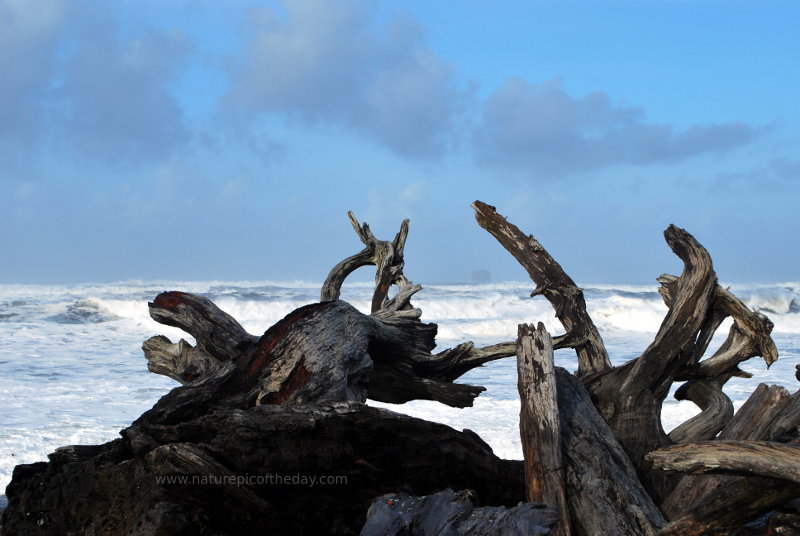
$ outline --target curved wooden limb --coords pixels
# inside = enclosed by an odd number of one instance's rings
[[[364,250],[338,263],[328,275],[321,289],[321,301],[334,301],[339,299],[343,282],[353,271],[363,266],[372,265],[376,266],[375,285],[371,305],[371,313],[384,317],[391,316],[414,317],[415,313],[404,312],[413,309],[409,302],[410,296],[422,288],[418,285],[413,285],[403,274],[404,262],[403,255],[409,227],[409,219],[402,221],[400,230],[392,242],[377,240],[367,223],[360,224],[351,210],[348,217],[358,237],[365,246]],[[400,287],[400,293],[391,300],[387,297],[392,284]]]
[[[533,236],[527,236],[517,227],[497,213],[496,208],[477,200],[472,204],[478,224],[495,237],[500,243],[522,266],[526,270],[536,286],[531,296],[544,295],[553,306],[556,314],[567,332],[567,340],[571,341],[578,355],[579,367],[578,375],[582,377],[605,372],[611,368],[611,363],[599,332],[587,312],[583,292]]]
[[[223,311],[208,299],[202,296],[176,291],[160,293],[154,301],[148,304],[150,315],[157,322],[182,329],[196,338],[198,350],[220,361],[225,361],[234,359],[257,339],[245,331],[243,327],[231,316]]]
[[[607,373],[587,380],[587,386],[598,409],[615,432],[631,458],[649,492],[656,498],[663,498],[674,484],[644,461],[644,456],[651,451],[671,443],[661,425],[661,406],[669,391],[676,374],[691,357],[691,352],[684,351],[691,346],[704,323],[711,306],[716,280],[710,256],[690,233],[671,225],[663,232],[668,245],[684,263],[684,269],[671,300],[671,306],[654,340],[641,356]]]
[[[322,286],[320,301],[334,301],[339,299],[341,294],[341,287],[344,281],[352,272],[361,267],[373,264],[371,260],[373,256],[368,248],[356,254],[341,261],[331,270]]]
[[[778,359],[777,349],[771,337],[773,323],[762,313],[750,310],[746,305],[727,289],[717,284],[715,290],[713,308],[694,345],[692,358],[684,369],[679,375],[678,379],[715,376],[727,373],[739,376],[748,374],[737,369],[738,364],[753,357],[762,356],[768,367]],[[726,340],[714,355],[702,361],[701,360],[716,330],[726,317],[733,317],[733,323]],[[678,278],[664,273],[659,279],[663,286],[659,290],[666,304],[671,308],[671,300],[676,290]]]
[[[739,376],[748,374],[738,370],[738,364],[753,357],[761,356],[768,367],[778,359],[777,347],[771,337],[773,323],[762,313],[750,310],[746,305],[728,290],[718,285],[715,289],[713,307],[693,349],[693,356],[678,376],[678,379],[702,378],[730,374]],[[721,323],[726,317],[731,317],[733,322],[726,340],[713,356],[701,361],[714,333]],[[677,277],[665,274],[658,279],[662,284],[660,291],[668,306],[677,284]]]
[[[800,485],[800,444],[791,444],[763,441],[720,440],[718,441],[700,441],[679,445],[675,445],[651,452],[646,457],[655,467],[667,471],[673,471],[691,474],[701,474],[705,473],[747,476],[759,476],[789,481]]]
[[[676,443],[683,443],[714,438],[732,418],[734,414],[733,405],[730,399],[722,390],[722,382],[714,378],[701,380],[693,380],[683,385],[676,391],[675,396],[676,400],[690,400],[700,407],[702,412],[678,426],[669,433],[669,439]]]

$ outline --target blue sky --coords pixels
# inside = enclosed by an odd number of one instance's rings
[[[525,280],[526,274],[474,221],[470,202],[486,201],[542,242],[580,282],[643,283],[681,268],[660,235],[670,222],[690,230],[710,251],[721,279],[732,282],[797,281],[800,184],[800,76],[797,25],[800,9],[795,2],[615,2],[302,0],[281,2],[177,0],[165,1],[0,0],[0,283],[176,279],[322,280],[335,262],[361,249],[345,215],[351,209],[383,238],[392,239],[404,217],[412,220],[406,255],[406,274],[419,283],[469,281],[473,270],[490,270],[494,280]]]

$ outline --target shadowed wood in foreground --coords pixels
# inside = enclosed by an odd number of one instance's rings
[[[105,445],[72,447],[51,453],[49,462],[18,466],[7,490],[10,506],[4,513],[3,534],[37,536],[60,534],[171,535],[358,534],[374,497],[401,490],[414,496],[435,493],[446,487],[475,490],[474,506],[516,506],[524,493],[522,463],[497,459],[486,444],[474,434],[350,401],[332,404],[287,406],[267,405],[245,409],[221,408],[171,424],[138,422],[122,431],[122,437]]]
[[[436,494],[423,497],[412,497],[405,494],[387,494],[374,500],[367,514],[367,521],[359,536],[447,535],[493,536],[504,534],[536,536],[554,534],[551,530],[558,520],[557,512],[544,504],[534,503],[524,503],[512,508],[496,507],[475,508],[474,502],[475,493],[469,490],[455,492],[448,488]]]

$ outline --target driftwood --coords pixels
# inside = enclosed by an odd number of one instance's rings
[[[331,301],[339,299],[343,282],[352,272],[361,267],[371,265],[376,266],[375,286],[371,306],[371,314],[379,316],[399,316],[419,318],[422,312],[410,306],[410,298],[423,287],[415,285],[408,280],[403,273],[404,263],[403,253],[409,227],[409,220],[404,220],[398,233],[392,242],[377,240],[367,223],[360,224],[351,211],[348,216],[357,235],[365,246],[364,250],[343,260],[332,269],[322,286],[321,301]],[[390,300],[388,294],[392,284],[400,287],[396,296]]]
[[[579,535],[588,536],[598,534],[653,535],[666,523],[658,508],[639,480],[634,467],[614,433],[596,410],[587,391],[576,377],[562,368],[556,368],[558,402],[561,430],[561,443],[564,460],[568,503],[573,532]]]
[[[196,346],[157,335],[143,344],[150,370],[181,382],[108,445],[59,448],[46,463],[18,466],[8,490],[9,505],[2,515],[4,534],[223,534],[300,533],[369,534],[424,530],[485,533],[518,530],[530,533],[655,535],[730,534],[800,496],[797,456],[800,416],[800,394],[761,385],[735,415],[722,387],[730,377],[747,375],[738,368],[742,361],[761,355],[768,366],[779,356],[770,335],[773,324],[718,285],[709,253],[691,234],[672,225],[664,232],[668,245],[685,264],[681,276],[662,275],[660,291],[669,310],[653,342],[635,360],[613,367],[598,330],[587,313],[583,292],[534,237],[528,236],[486,204],[475,201],[476,219],[524,266],[536,286],[531,296],[542,295],[551,302],[566,333],[552,338],[543,330],[521,325],[518,339],[480,348],[469,341],[434,354],[437,325],[420,321],[421,312],[410,300],[421,288],[405,276],[404,249],[410,227],[406,219],[392,242],[379,240],[349,212],[350,221],[365,249],[335,265],[322,286],[321,302],[298,308],[259,336],[247,333],[238,322],[206,298],[176,291],[159,294],[149,306],[155,320],[184,330],[196,339]],[[516,355],[522,407],[520,427],[526,463],[499,460],[477,435],[363,405],[367,399],[397,403],[426,398],[456,407],[469,407],[484,388],[454,382],[466,372],[489,361]],[[369,315],[340,300],[342,283],[354,269],[368,264],[377,267]],[[684,382],[675,396],[696,402],[703,412],[667,435],[661,425],[661,406],[674,382]],[[305,476],[345,476],[347,484],[299,487],[252,480],[251,475]],[[580,367],[575,375],[554,366],[552,348],[574,348]],[[704,356],[714,334],[727,316],[734,318],[727,339],[713,356]],[[787,511],[766,521],[773,532],[796,521]]]
[[[388,494],[377,498],[371,505],[367,515],[367,519],[360,536],[402,536],[412,534],[420,536],[435,536],[445,534],[467,534],[474,536],[516,535],[521,536],[541,536],[555,533],[551,530],[558,520],[558,511],[543,504],[529,502],[512,508],[498,507],[475,507],[474,502],[475,493],[471,490],[454,491],[448,488],[436,494],[423,497],[412,497],[405,494]]]
[[[673,446],[649,453],[647,458],[658,468],[669,471],[677,471],[690,474],[709,473],[737,474],[762,476],[780,480],[785,480],[800,485],[800,445],[761,441],[745,441],[722,440],[718,441],[697,442]]]
[[[246,409],[222,408],[174,424],[138,423],[122,431],[123,437],[106,445],[60,449],[50,456],[50,462],[18,466],[8,490],[10,502],[3,526],[3,535],[100,534],[219,534],[223,535],[276,534],[358,534],[374,497],[401,490],[408,494],[427,495],[448,487],[475,490],[475,506],[516,506],[525,491],[521,463],[499,460],[475,434],[351,402],[332,404],[291,406],[267,405]]]
[[[591,395],[592,401],[621,443],[648,492],[674,519],[684,514],[702,519],[707,531],[729,531],[784,503],[791,494],[785,482],[768,482],[777,493],[767,493],[764,500],[754,500],[753,488],[743,481],[725,489],[703,490],[707,485],[689,479],[736,478],[743,477],[671,477],[653,466],[647,457],[650,452],[677,442],[711,438],[732,422],[750,422],[752,427],[763,429],[768,438],[779,436],[786,440],[797,436],[797,423],[789,414],[783,414],[783,422],[773,428],[771,418],[757,416],[732,420],[732,405],[722,391],[722,386],[732,375],[747,376],[738,367],[739,362],[761,355],[768,366],[778,358],[777,351],[770,335],[772,324],[765,316],[750,310],[729,292],[717,284],[709,253],[687,231],[671,226],[664,232],[668,245],[684,262],[684,273],[679,277],[664,275],[658,278],[662,285],[660,291],[669,310],[654,341],[640,357],[618,367],[606,366],[603,357],[606,353],[602,341],[586,311],[581,292],[535,238],[527,236],[488,205],[475,201],[476,219],[525,267],[536,285],[533,295],[542,294],[552,303],[568,334],[557,340],[583,344],[560,344],[575,347],[579,358],[579,375]],[[665,434],[661,425],[661,406],[673,382],[689,380],[678,391],[678,396],[695,401],[703,410],[701,414],[677,429],[672,438]],[[713,334],[725,318],[733,316],[733,324],[725,342],[713,356],[703,359]],[[654,527],[660,526],[664,520],[651,517]],[[704,505],[702,515],[691,511]],[[575,491],[568,481],[568,497]],[[763,484],[763,478],[748,477]],[[739,413],[748,414],[746,406]]]
[[[760,441],[769,439],[771,424],[787,405],[789,400],[789,394],[784,388],[775,386],[769,387],[761,383],[717,437],[721,440],[743,440]],[[706,477],[687,476],[680,480],[674,489],[663,502],[662,507],[666,515],[671,519],[676,519],[720,489],[731,490],[742,487],[746,480],[733,477],[720,476]]]
[[[554,338],[554,348],[575,348],[579,361],[578,376],[584,376],[606,371],[611,368],[611,363],[599,333],[587,312],[582,291],[533,236],[526,235],[496,212],[495,208],[477,200],[472,206],[476,212],[476,221],[498,240],[526,270],[536,285],[531,297],[543,294],[553,306],[557,316],[566,330],[566,334]]]
[[[530,502],[542,502],[554,506],[560,514],[560,521],[553,534],[567,536],[571,534],[567,503],[561,444],[561,438],[552,339],[540,322],[537,328],[524,324],[518,326],[517,353],[518,387],[521,401],[520,424],[521,441],[525,463],[526,499]]]

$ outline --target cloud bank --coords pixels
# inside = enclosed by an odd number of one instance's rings
[[[484,168],[556,176],[579,174],[613,166],[664,164],[731,150],[753,141],[759,130],[740,122],[692,126],[686,130],[647,121],[642,108],[613,105],[611,96],[600,90],[580,98],[569,94],[558,80],[537,85],[514,76],[481,101],[466,78],[429,46],[424,28],[408,14],[381,11],[379,3],[363,0],[284,0],[277,9],[263,7],[241,12],[241,44],[223,73],[227,90],[199,116],[216,118],[233,127],[244,147],[248,139],[271,139],[267,145],[250,144],[251,150],[269,153],[282,143],[275,121],[288,121],[301,129],[322,127],[349,133],[411,161],[430,161],[466,151]],[[187,118],[187,106],[193,106],[192,93],[203,76],[183,78],[189,65],[214,51],[201,49],[202,37],[179,29],[127,25],[111,7],[77,0],[0,0],[0,154],[9,159],[38,152],[84,164],[95,162],[105,166],[162,164],[220,125],[191,123]]]
[[[64,0],[23,1],[19,0],[0,0],[0,70],[4,79],[0,86],[0,150],[5,155],[18,160],[47,155],[63,159],[74,159],[83,165],[96,161],[112,165],[148,162],[165,158],[190,138],[179,100],[170,90],[170,83],[180,74],[191,51],[189,39],[178,30],[168,31],[141,28],[131,35],[125,35],[107,6]]]
[[[232,73],[232,86],[224,101],[228,109],[239,114],[281,114],[312,123],[330,123],[375,141],[399,155],[410,158],[435,158],[445,153],[453,138],[460,115],[470,98],[470,92],[462,88],[454,70],[427,46],[424,30],[411,17],[394,14],[386,22],[379,22],[374,3],[352,0],[336,1],[290,0],[283,3],[288,11],[284,17],[267,8],[251,11],[248,15],[244,59]]]
[[[724,152],[754,140],[757,130],[739,122],[711,125],[696,125],[680,133],[672,125],[647,123],[643,108],[615,107],[605,92],[594,92],[582,98],[573,97],[565,91],[560,81],[551,81],[537,86],[519,78],[510,78],[486,101],[481,120],[474,137],[474,150],[479,163],[487,166],[508,169],[525,169],[535,172],[559,175],[584,172],[612,166],[630,164],[646,165],[673,162],[708,153]]]

